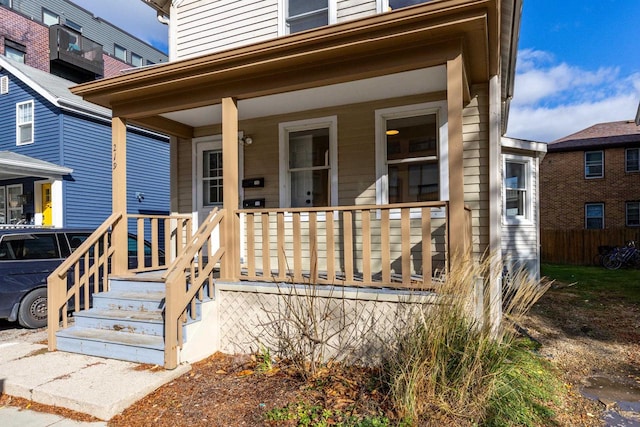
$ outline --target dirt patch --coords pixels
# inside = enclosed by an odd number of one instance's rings
[[[361,414],[385,414],[391,416],[383,396],[367,380],[369,372],[356,370],[323,372],[313,383],[304,383],[290,372],[277,366],[268,372],[260,372],[258,363],[252,357],[217,354],[194,365],[191,371],[139,401],[109,422],[109,426],[136,426],[141,425],[168,426],[184,425],[207,426],[272,425],[263,419],[266,411],[303,401],[327,408]],[[541,343],[540,355],[548,359],[561,375],[568,393],[565,398],[552,405],[557,417],[550,424],[558,426],[600,426],[605,405],[581,396],[580,389],[589,378],[602,376],[640,388],[640,311],[639,306],[622,302],[606,294],[601,294],[586,300],[572,287],[558,283],[536,305],[521,325],[530,336]],[[86,421],[92,417],[3,395],[0,399],[0,404],[17,406],[34,410],[55,413],[69,418]],[[159,369],[152,365],[140,365],[140,369],[149,370]],[[286,422],[276,425],[294,425]]]

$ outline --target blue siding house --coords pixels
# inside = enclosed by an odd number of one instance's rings
[[[111,111],[85,101],[68,91],[75,83],[0,56],[0,116],[2,120],[0,127],[0,227],[12,224],[28,224],[58,227],[79,227],[96,228],[111,214]],[[169,212],[169,138],[163,135],[130,126],[127,131],[128,150],[127,179],[129,213],[152,214],[165,214]]]

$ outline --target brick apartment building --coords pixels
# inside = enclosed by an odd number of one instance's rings
[[[0,0],[0,54],[33,67],[78,83],[119,75],[125,69],[163,62],[169,60],[164,53],[86,10],[67,0],[34,0],[28,1]]]
[[[598,124],[548,144],[546,156],[541,164],[540,177],[541,182],[540,211],[541,229],[552,230],[587,229],[614,229],[640,227],[640,128],[633,120]]]

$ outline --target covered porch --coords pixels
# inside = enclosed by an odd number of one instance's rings
[[[166,294],[164,310],[165,367],[175,366],[183,342],[181,325],[196,312],[195,302],[214,294],[214,283],[299,283],[434,291],[438,285],[432,279],[449,270],[451,260],[472,253],[479,257],[488,247],[486,216],[489,190],[488,83],[501,64],[493,48],[499,38],[498,18],[492,2],[478,1],[459,6],[458,2],[431,4],[310,31],[244,47],[171,63],[76,87],[72,91],[88,100],[112,109],[113,215],[50,279],[49,347],[56,349],[57,315],[75,293],[92,293],[99,282],[108,288],[109,277],[122,277],[143,271],[160,270]],[[171,135],[171,216],[167,218],[135,218],[127,214],[126,126],[129,122]],[[398,142],[397,149],[390,149],[388,139],[395,127],[426,129],[426,134]],[[137,233],[137,268],[130,268],[127,233]],[[77,272],[72,290],[64,289],[70,270]],[[145,261],[145,240],[152,243],[151,263]],[[91,264],[90,253],[102,253],[100,263]],[[86,275],[76,266],[84,261]]]

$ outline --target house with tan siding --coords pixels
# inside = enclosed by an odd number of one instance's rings
[[[315,2],[288,0],[223,1],[202,0],[151,0],[147,2],[169,26],[171,62],[99,82],[79,85],[72,90],[84,99],[112,109],[113,214],[89,241],[50,277],[49,348],[128,358],[171,367],[218,351],[245,352],[255,349],[256,320],[264,316],[264,304],[277,307],[283,292],[304,292],[311,283],[315,296],[331,300],[337,290],[343,299],[376,307],[387,321],[394,322],[398,303],[413,295],[424,301],[438,301],[438,283],[461,257],[516,256],[537,237],[536,185],[537,161],[543,148],[527,141],[503,140],[513,85],[521,5],[520,0],[331,0]],[[121,325],[93,347],[87,343],[88,330],[56,322],[72,293],[94,288],[98,279],[87,274],[66,293],[60,291],[73,268],[93,246],[104,248],[106,268],[96,267],[106,285],[95,292],[113,294],[122,282],[151,285],[162,297],[157,316],[163,328],[143,350],[125,351],[122,342],[140,340],[136,325]],[[135,217],[126,215],[126,125],[131,123],[171,135],[171,213],[168,217]],[[494,269],[472,301],[480,321],[492,327],[501,322],[501,270]],[[162,239],[165,249],[131,271],[123,243],[132,227],[153,244]],[[503,228],[517,229],[524,224],[533,240],[514,247],[503,236]],[[142,261],[144,244],[139,242],[137,256]]]

